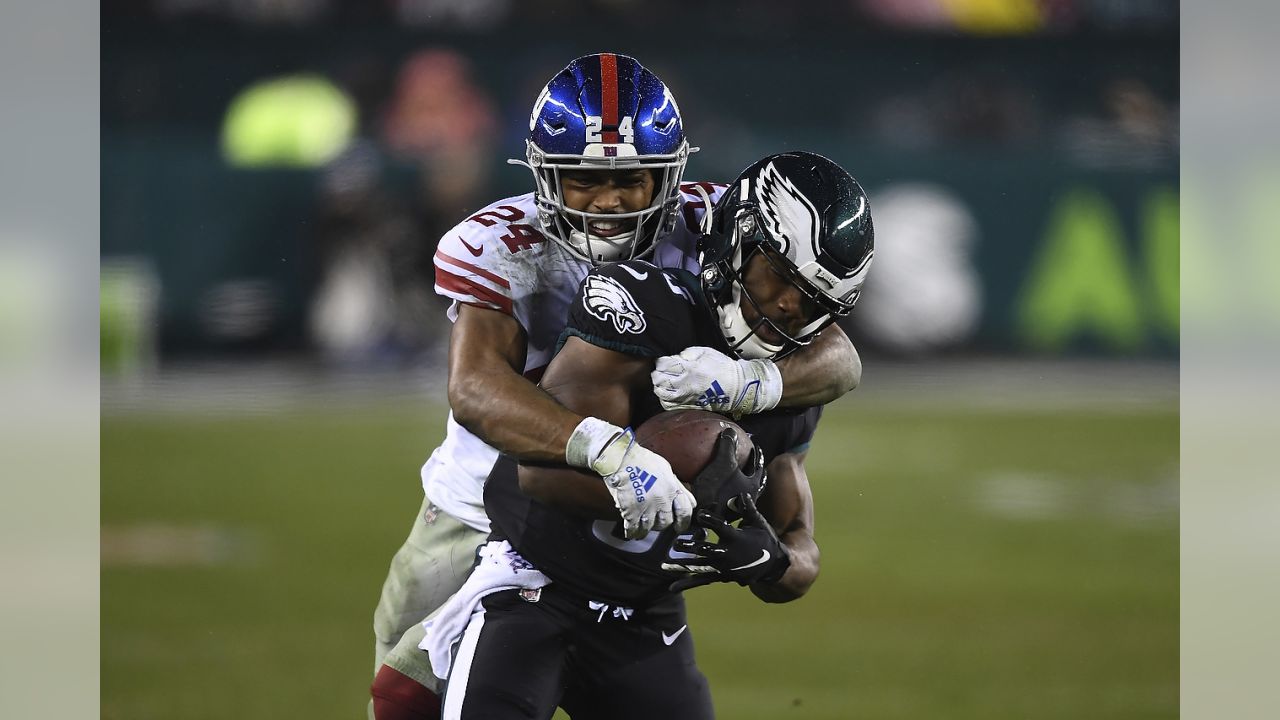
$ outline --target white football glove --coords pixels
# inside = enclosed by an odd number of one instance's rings
[[[778,366],[769,359],[746,360],[734,359],[710,347],[691,347],[676,355],[659,357],[651,376],[655,394],[665,409],[704,409],[736,417],[767,411],[777,406],[782,396],[783,382]]]
[[[628,539],[637,539],[652,531],[662,530],[673,525],[682,532],[688,528],[696,501],[693,495],[677,478],[666,459],[637,443],[630,428],[624,429],[597,418],[587,417],[576,427],[566,446],[566,462],[570,465],[589,468],[601,475],[623,520],[624,533]]]

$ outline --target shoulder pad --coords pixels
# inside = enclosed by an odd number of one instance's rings
[[[528,196],[519,196],[497,201],[455,226],[442,237],[437,246],[439,252],[457,259],[472,262],[471,258],[481,258],[487,255],[505,256],[540,247],[548,239],[537,226],[536,213]]]
[[[436,292],[455,301],[499,310],[509,314],[513,313],[510,264],[513,254],[537,247],[546,239],[535,227],[524,222],[531,218],[532,204],[527,196],[520,196],[497,201],[454,227],[439,240],[434,258]]]

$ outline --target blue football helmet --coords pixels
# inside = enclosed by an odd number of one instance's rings
[[[510,161],[528,166],[534,174],[539,221],[544,232],[576,255],[594,264],[647,256],[653,251],[656,240],[673,228],[680,205],[679,187],[689,154],[697,150],[687,144],[677,103],[664,83],[632,57],[613,53],[598,53],[577,58],[549,81],[536,100],[530,118],[525,161]],[[650,206],[639,211],[617,214],[590,213],[569,208],[564,203],[560,174],[567,169],[633,170],[640,167],[654,172],[655,190]],[[606,237],[591,232],[593,221],[630,221],[630,230]]]

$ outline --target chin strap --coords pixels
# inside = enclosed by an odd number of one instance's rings
[[[785,346],[767,343],[756,334],[747,323],[741,312],[740,306],[735,305],[731,308],[720,308],[720,317],[726,333],[734,338],[731,344],[739,356],[745,359],[770,359],[782,352]]]
[[[704,207],[704,213],[701,219],[699,231],[703,235],[709,235],[712,230],[713,212],[714,204],[711,199],[709,194],[701,184],[693,184],[693,190],[701,197]]]
[[[633,229],[625,233],[609,238],[596,237],[587,232],[574,229],[570,231],[570,239],[587,250],[593,262],[610,262],[630,259],[634,256],[634,241],[637,230]],[[608,255],[595,252],[599,248],[604,248],[611,251]],[[618,251],[631,251],[625,254]]]

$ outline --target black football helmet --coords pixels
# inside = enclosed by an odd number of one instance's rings
[[[836,163],[819,155],[806,152],[789,152],[765,157],[744,170],[715,205],[710,231],[699,242],[703,288],[716,311],[723,334],[740,357],[778,359],[808,343],[831,322],[850,313],[860,293],[873,257],[874,234],[870,205],[860,184]],[[801,330],[790,334],[769,320],[744,283],[744,270],[751,258],[759,252],[771,263],[773,269],[802,291],[816,309]],[[740,302],[752,302],[760,319],[749,325],[741,310]],[[769,342],[756,332],[767,324],[783,343]]]

